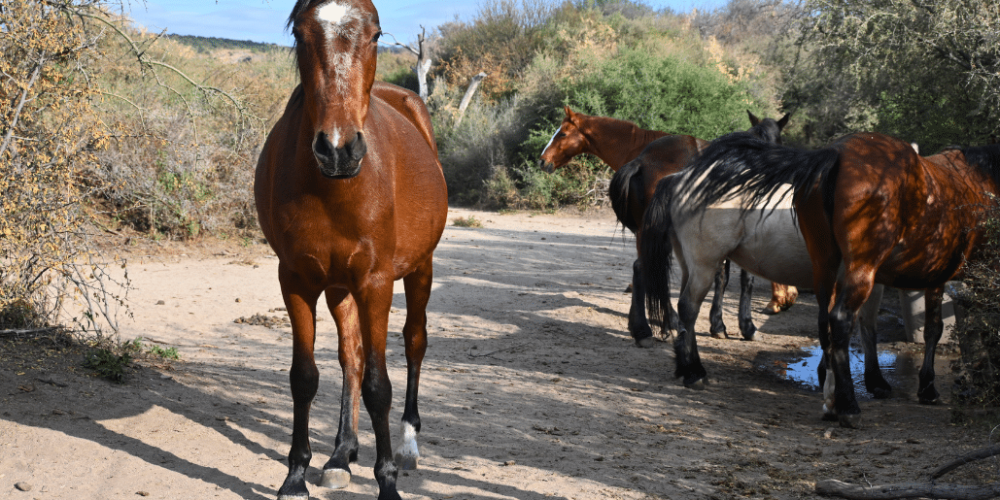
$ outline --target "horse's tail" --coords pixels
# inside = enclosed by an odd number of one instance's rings
[[[659,181],[654,194],[647,207],[643,220],[640,239],[640,256],[642,272],[642,282],[645,287],[648,313],[650,319],[661,322],[665,330],[668,324],[667,317],[670,307],[670,274],[673,253],[672,244],[673,223],[671,211],[672,199],[681,174],[674,174],[666,177]]]
[[[611,201],[611,205],[619,221],[627,228],[634,233],[638,231],[641,220],[635,220],[629,209],[629,205],[630,187],[632,179],[640,172],[641,166],[641,162],[636,159],[627,163],[618,170],[613,176],[610,182],[609,191],[609,197]],[[643,193],[630,193],[634,196],[641,196]]]
[[[685,177],[677,190],[686,194],[685,209],[693,213],[699,213],[709,206],[737,195],[743,196],[743,211],[769,204],[777,196],[783,196],[790,184],[796,200],[805,200],[818,185],[826,198],[827,185],[839,159],[839,148],[830,147],[819,150],[805,150],[764,142],[745,133],[733,133],[715,140],[687,168],[693,172]]]

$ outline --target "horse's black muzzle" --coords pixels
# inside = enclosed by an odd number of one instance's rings
[[[321,174],[328,178],[337,179],[352,178],[360,172],[361,162],[367,151],[367,146],[363,135],[359,132],[341,148],[336,148],[326,133],[322,131],[317,134],[313,144],[313,152],[319,164]]]
[[[552,173],[555,169],[554,170],[555,165],[541,158],[538,163],[538,168],[548,173]]]

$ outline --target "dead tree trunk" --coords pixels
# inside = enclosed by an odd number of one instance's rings
[[[417,48],[397,42],[393,44],[402,47],[417,57],[417,63],[414,69],[417,76],[419,93],[420,98],[426,103],[429,93],[427,81],[427,77],[432,63],[426,47],[426,29],[421,25],[421,32],[417,37]]]
[[[481,72],[473,77],[467,90],[460,104],[456,121],[455,126],[458,126],[461,122],[467,107],[471,101],[482,80],[487,76],[485,72]]]

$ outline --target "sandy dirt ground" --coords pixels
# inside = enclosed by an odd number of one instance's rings
[[[673,376],[673,354],[669,342],[639,350],[626,331],[634,240],[621,237],[610,211],[551,214],[504,214],[452,209],[448,219],[475,216],[483,228],[448,227],[436,254],[434,291],[429,308],[430,343],[421,384],[420,469],[400,474],[398,484],[403,499],[567,499],[812,498],[816,480],[834,478],[862,485],[918,481],[935,467],[968,450],[989,444],[989,428],[953,424],[955,411],[948,405],[917,405],[914,373],[900,370],[895,398],[882,401],[862,400],[863,428],[851,431],[820,420],[821,394],[780,376],[816,344],[814,297],[806,292],[792,309],[775,317],[760,314],[771,288],[759,280],[753,301],[759,341],[719,340],[707,336],[707,303],[699,323],[698,342],[712,382],[706,391],[687,390]],[[0,351],[0,499],[273,499],[287,471],[284,458],[290,446],[291,398],[287,384],[292,345],[277,281],[277,261],[264,246],[187,247],[166,245],[155,252],[132,249],[130,261],[132,319],[122,320],[122,339],[141,337],[145,346],[176,347],[182,359],[172,362],[142,361],[124,386],[104,381],[82,369],[56,370],[44,360],[63,349],[40,341],[22,347],[8,341]],[[312,411],[313,483],[333,448],[341,388],[335,327],[329,312],[321,307],[316,350],[322,383]],[[366,413],[361,415],[359,460],[351,486],[341,491],[310,485],[312,499],[375,499],[374,440]],[[400,331],[406,307],[399,282],[390,321],[389,372],[394,388],[393,422],[400,418],[406,369]],[[734,333],[739,279],[732,279],[724,319]],[[892,337],[899,320],[888,306],[881,322]],[[996,480],[996,466],[964,478],[976,482]],[[891,341],[886,352],[906,354],[919,348]],[[938,385],[948,402],[951,385],[942,379]]]

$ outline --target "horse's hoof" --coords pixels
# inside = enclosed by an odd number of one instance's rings
[[[319,486],[334,489],[341,489],[347,487],[349,484],[351,479],[351,475],[350,471],[343,469],[327,469],[323,471],[322,476],[319,482]]]
[[[654,344],[654,340],[652,336],[648,336],[640,339],[636,339],[636,345],[641,348],[651,348]]]
[[[728,335],[726,331],[724,329],[723,331],[711,332],[710,333],[711,337],[718,339],[727,339]]]
[[[401,500],[401,498],[397,491],[394,488],[390,490],[380,490],[377,500]]]
[[[624,291],[623,293],[630,294],[628,293],[633,293],[633,284],[630,283]]]
[[[927,405],[934,405],[939,403],[939,394],[933,386],[928,389],[930,390],[921,391],[918,395],[919,403]]]
[[[772,302],[765,306],[762,312],[767,314],[774,315],[779,313],[784,309],[776,303]]]
[[[394,457],[394,461],[396,465],[399,470],[417,470],[417,465],[418,457],[413,455],[405,454],[398,452],[397,451]]]
[[[755,331],[743,336],[743,341],[756,341],[757,339],[756,331]]]
[[[824,404],[822,409],[822,413],[821,420],[826,421],[838,421],[838,417],[836,413],[830,410],[830,406],[828,404]]]
[[[881,387],[877,387],[869,391],[875,399],[887,399],[891,397],[892,391],[891,387],[885,388]]]
[[[701,377],[690,381],[686,380],[684,382],[685,387],[690,389],[697,390],[702,390],[706,389],[707,383],[706,379],[703,377]]]
[[[302,495],[296,494],[290,495],[284,494],[280,494],[277,496],[277,500],[309,500],[309,494]]]
[[[839,415],[838,418],[840,426],[845,428],[858,429],[860,428],[861,420],[861,414],[851,414],[849,415]]]

